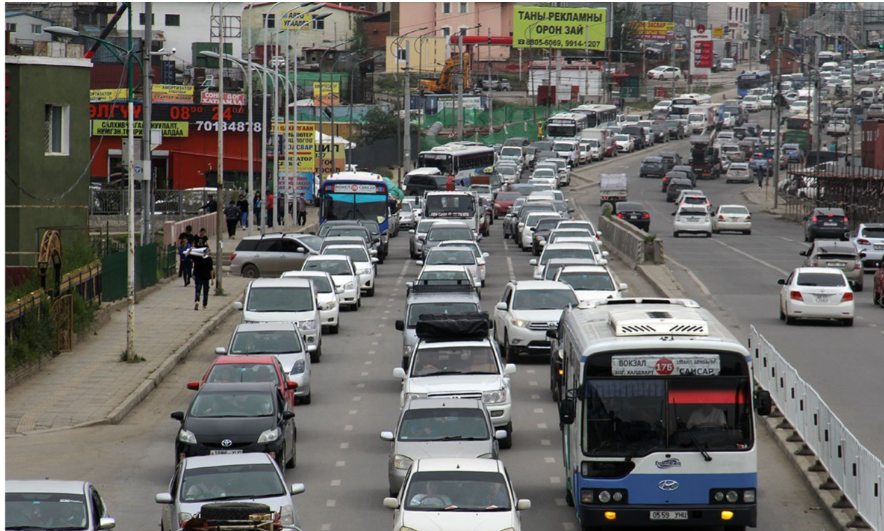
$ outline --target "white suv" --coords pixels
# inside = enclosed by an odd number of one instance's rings
[[[701,233],[707,237],[712,237],[712,226],[711,215],[706,206],[700,205],[685,205],[680,207],[674,215],[675,217],[673,224],[673,236],[678,237],[684,233]]]
[[[563,310],[568,307],[575,307],[580,303],[574,291],[568,284],[552,281],[515,281],[507,284],[500,302],[496,305],[494,315],[494,337],[504,350],[507,361],[512,361],[520,354],[548,356],[550,352],[550,344],[547,334],[548,330],[557,328]]]
[[[332,277],[329,273],[321,271],[289,271],[282,274],[280,278],[306,278],[312,281],[316,295],[317,304],[319,305],[321,324],[328,329],[330,333],[337,334],[339,330],[339,311],[340,305],[339,294],[343,294],[343,288],[336,286]]]

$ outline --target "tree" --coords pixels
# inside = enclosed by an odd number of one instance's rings
[[[374,107],[363,115],[362,123],[361,140],[363,144],[370,144],[375,141],[390,138],[397,136],[397,126],[402,127],[400,119],[396,116],[386,112],[378,107]]]
[[[641,47],[641,40],[633,23],[641,20],[641,15],[636,3],[615,3],[614,12],[611,46],[613,50],[640,51]],[[612,54],[611,60],[626,62],[641,60],[641,56],[636,54]]]

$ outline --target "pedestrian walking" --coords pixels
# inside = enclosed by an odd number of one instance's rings
[[[194,239],[192,232],[192,226],[188,225],[183,232],[179,235],[178,242],[179,266],[179,278],[183,279],[185,287],[189,285],[192,277],[192,261],[189,255]]]
[[[217,203],[213,195],[209,195],[208,200],[204,205],[200,207],[200,210],[204,210],[208,213],[213,213],[217,212]]]
[[[235,237],[237,226],[241,222],[242,213],[233,200],[230,200],[229,204],[224,210],[225,219],[226,219],[228,236],[231,240]]]
[[[306,219],[307,215],[306,211],[307,207],[307,203],[304,193],[300,193],[297,199],[297,223],[300,227],[306,225]]]
[[[193,271],[193,278],[195,286],[194,310],[198,312],[201,293],[202,295],[202,306],[205,311],[207,306],[209,285],[214,284],[215,274],[212,257],[208,247],[194,247],[189,253],[194,264]]]
[[[262,200],[260,194],[260,192],[256,191],[253,198],[253,207],[255,219],[254,223],[259,229],[262,224]]]
[[[240,194],[236,206],[240,209],[241,217],[241,224],[243,231],[248,227],[249,213],[249,202],[246,198],[244,194]]]
[[[272,225],[274,206],[274,198],[272,192],[268,192],[265,203],[267,211],[267,217],[266,221],[267,227],[271,227]]]
[[[758,187],[761,188],[763,187],[764,175],[765,171],[760,169],[756,169],[756,175],[758,182]]]
[[[204,248],[202,247],[208,248],[209,246],[207,231],[205,228],[200,228],[198,235],[194,239],[192,246],[194,248]]]
[[[278,194],[277,201],[276,209],[277,213],[277,225],[284,225],[286,209],[285,208],[285,194]]]

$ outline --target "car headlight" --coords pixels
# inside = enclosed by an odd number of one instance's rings
[[[304,359],[300,359],[294,362],[292,369],[289,374],[293,375],[302,374],[306,371],[306,362]]]
[[[354,289],[354,284],[351,280],[351,282],[348,282],[341,287],[345,290],[349,290]]]
[[[193,433],[184,429],[179,430],[178,441],[188,444],[197,444],[197,439]]]
[[[512,325],[518,327],[522,328],[526,328],[530,325],[530,321],[521,319],[513,319],[511,322]]]
[[[408,470],[413,463],[412,459],[406,456],[397,454],[393,458],[393,462],[394,468],[401,470]]]
[[[278,427],[273,429],[264,431],[259,437],[257,441],[257,444],[267,443],[272,442],[277,440],[281,434],[281,431]]]
[[[361,268],[363,269],[359,269],[358,274],[363,275],[368,275],[372,273],[372,268]]]
[[[335,308],[337,304],[335,301],[330,301],[320,305],[320,310],[326,311],[335,309]]]
[[[406,402],[409,402],[410,400],[417,399],[423,399],[427,398],[427,394],[425,393],[406,393],[405,398]]]
[[[279,513],[279,523],[284,526],[289,526],[294,525],[294,513],[292,505],[285,505],[280,508]]]
[[[191,519],[192,519],[192,513],[180,512],[177,514],[177,518],[179,525],[184,526],[182,525]]]
[[[496,391],[487,391],[482,393],[483,398],[483,402],[487,404],[498,404],[503,403],[507,401],[507,391],[505,387],[501,389]]]
[[[304,320],[306,321],[302,321],[298,322],[298,325],[299,329],[304,330],[311,330],[316,328],[316,321],[314,320]]]

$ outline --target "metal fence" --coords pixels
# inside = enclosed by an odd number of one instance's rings
[[[207,204],[210,196],[218,200],[218,205],[225,205],[230,199],[236,199],[243,190],[233,189],[225,189],[222,198],[217,198],[218,192],[212,188],[186,190],[155,190],[153,194],[153,216],[193,216],[206,212],[200,208]],[[102,189],[90,189],[90,216],[122,216],[127,214],[129,210],[128,193],[126,189]],[[142,195],[139,190],[135,199],[135,211],[140,214],[142,210]]]
[[[753,326],[750,331],[749,346],[753,356],[753,376],[760,386],[770,392],[778,408],[825,468],[831,478],[872,529],[880,530],[884,524],[884,497],[881,490],[884,479],[884,468],[881,461],[862,445],[834,413],[820,396],[777,351]]]

